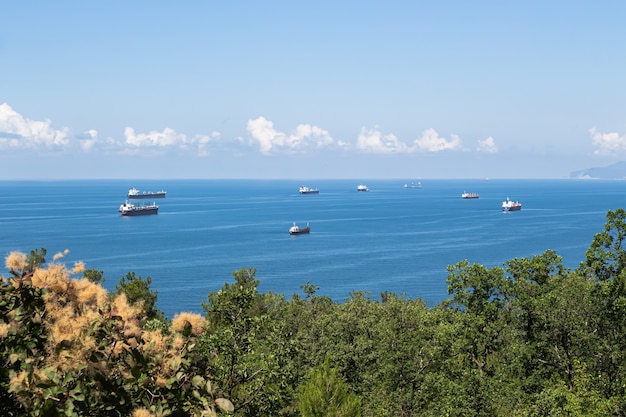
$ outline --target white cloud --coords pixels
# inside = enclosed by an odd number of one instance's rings
[[[450,140],[440,136],[432,127],[422,132],[422,136],[414,141],[415,144],[418,150],[429,152],[438,152],[448,150],[460,150],[462,147],[461,140],[459,136],[452,134]]]
[[[432,128],[426,130],[422,132],[422,136],[414,141],[412,145],[408,145],[398,139],[395,135],[391,133],[383,135],[377,128],[371,129],[362,128],[357,140],[357,148],[365,152],[390,154],[393,153],[434,152],[449,150],[457,151],[462,149],[461,139],[456,135],[452,134],[450,140],[442,137]],[[487,147],[489,144],[489,138],[485,142]]]
[[[489,137],[484,140],[478,140],[478,147],[475,149],[480,152],[491,153],[497,153],[498,149],[493,138]]]
[[[377,130],[376,128],[368,130],[363,126],[357,139],[356,148],[364,152],[388,154],[393,153],[409,152],[411,151],[406,144],[400,141],[395,135],[391,134],[383,135],[381,131]]]
[[[254,120],[248,120],[247,125],[247,130],[253,139],[259,142],[261,153],[269,153],[274,146],[282,146],[286,141],[286,136],[284,133],[277,131],[273,128],[273,122],[267,120],[263,117],[260,117]]]
[[[92,150],[96,144],[97,142],[97,136],[98,132],[93,129],[91,129],[83,133],[86,137],[85,139],[81,139],[80,142],[80,146],[82,150],[88,152]]]
[[[67,127],[61,130],[53,129],[51,120],[38,121],[27,119],[12,109],[6,102],[0,105],[0,148],[29,149],[34,149],[43,146],[48,148],[59,147],[66,147],[69,143],[67,136]]]
[[[210,150],[209,145],[213,142],[220,139],[221,135],[219,132],[214,131],[209,135],[196,135],[192,141],[197,144],[197,149],[198,155],[204,157],[210,155]]]
[[[250,119],[247,123],[247,130],[253,140],[259,144],[261,152],[266,154],[271,152],[284,150],[292,152],[311,147],[320,148],[330,146],[334,144],[334,139],[330,136],[329,132],[318,127],[307,124],[302,124],[298,125],[293,133],[289,135],[274,128],[273,122],[268,120],[261,116],[254,120]]]
[[[209,155],[212,144],[220,139],[220,132],[213,132],[208,135],[197,135],[189,137],[170,128],[165,128],[162,132],[154,131],[147,133],[137,133],[133,127],[127,127],[124,132],[124,140],[108,137],[102,140],[98,136],[98,130],[90,129],[75,137],[74,145],[84,152],[89,152],[99,148],[109,151],[132,154],[142,148],[156,150],[175,147],[184,150],[191,150],[202,156]],[[68,138],[68,129],[57,130],[52,127],[52,122],[48,120],[38,121],[27,119],[12,109],[8,104],[0,104],[0,149],[36,149],[44,147],[49,148],[68,148],[72,144]]]
[[[170,128],[165,128],[163,132],[153,131],[146,133],[139,133],[138,135],[132,127],[126,127],[124,132],[125,142],[128,145],[139,147],[163,147],[175,145],[182,145],[186,143],[187,139],[185,135],[177,133],[176,131]]]
[[[621,150],[626,149],[626,135],[621,135],[617,132],[607,133],[603,133],[599,132],[596,128],[590,128],[589,132],[592,138],[592,142],[598,149],[594,150],[594,154],[608,154],[615,153]]]
[[[310,139],[312,143],[315,147],[320,148],[331,145],[335,142],[329,134],[329,132],[318,127],[307,124],[301,124],[297,126],[294,136],[305,140]]]
[[[155,149],[176,147],[182,149],[191,149],[197,152],[198,156],[207,156],[210,152],[209,145],[220,138],[221,134],[215,131],[208,135],[197,135],[190,137],[182,133],[178,133],[174,129],[166,128],[161,132],[157,131],[151,131],[148,133],[137,133],[133,127],[126,127],[124,132],[125,140],[122,144],[117,144],[126,148],[123,151],[132,153],[132,149],[144,148]]]

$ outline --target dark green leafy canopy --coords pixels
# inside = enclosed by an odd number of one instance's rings
[[[581,269],[587,273],[590,277],[602,282],[607,281],[619,276],[626,266],[626,253],[624,250],[624,240],[626,236],[626,211],[622,208],[607,213],[607,222],[605,223],[603,231],[595,235],[590,247],[586,252],[586,258],[585,262],[581,264]]]
[[[105,280],[103,271],[101,271],[93,269],[88,269],[83,272],[83,277],[91,282],[100,284],[104,284]]]
[[[349,391],[347,384],[342,380],[336,368],[331,368],[330,363],[330,358],[328,355],[323,364],[315,369],[306,383],[300,390],[298,404],[298,408],[301,413],[302,417],[361,417],[361,401],[359,397],[353,393]]]
[[[235,405],[235,414],[242,416],[284,415],[285,410],[290,407],[292,386],[292,378],[288,361],[293,351],[292,341],[288,339],[281,323],[271,319],[269,312],[282,302],[282,297],[277,297],[272,294],[260,294],[257,289],[259,282],[255,277],[256,270],[252,268],[237,270],[233,274],[235,282],[231,284],[227,283],[218,291],[209,293],[207,302],[202,303],[210,327],[203,337],[200,348],[209,360],[210,371],[220,383],[219,393],[231,399]]]
[[[121,278],[114,291],[114,295],[125,294],[130,304],[134,304],[143,303],[143,308],[146,313],[146,319],[156,319],[164,319],[164,313],[156,308],[158,291],[149,289],[153,279],[149,276],[144,279],[140,276],[136,276],[135,272],[128,272],[126,276]]]
[[[496,310],[502,308],[510,291],[510,282],[504,278],[504,270],[500,267],[494,267],[489,269],[479,264],[470,264],[466,259],[452,266],[448,267],[449,275],[447,280],[448,288],[448,293],[453,296],[452,301],[452,305],[458,308],[477,313],[494,314]]]

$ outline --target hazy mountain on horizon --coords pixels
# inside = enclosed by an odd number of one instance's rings
[[[604,167],[598,167],[588,168],[583,170],[575,171],[571,172],[570,177],[575,178],[604,179],[626,179],[626,161],[621,161],[614,164]]]

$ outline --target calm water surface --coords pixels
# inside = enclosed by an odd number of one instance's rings
[[[67,264],[83,260],[88,268],[104,271],[105,286],[111,290],[128,271],[153,278],[152,288],[158,290],[158,307],[171,316],[180,311],[199,311],[209,292],[232,280],[232,272],[245,267],[255,267],[261,290],[285,294],[302,293],[300,286],[308,281],[320,287],[319,293],[341,301],[353,291],[369,291],[375,298],[383,290],[423,299],[432,306],[447,298],[446,267],[465,259],[488,266],[502,265],[507,260],[539,254],[548,249],[556,250],[570,269],[579,265],[595,233],[602,230],[608,210],[624,207],[626,181],[561,180],[422,180],[422,189],[404,189],[405,180],[331,180],[298,182],[286,180],[266,181],[218,180],[0,182],[0,253],[4,256],[13,250],[29,251],[41,247],[48,249],[48,261],[56,253],[68,248]],[[116,210],[125,199],[126,192],[133,186],[143,190],[167,190],[167,198],[158,200],[159,215],[123,219]],[[524,204],[521,212],[501,213],[500,204],[507,196]],[[287,231],[294,221],[303,226],[309,221],[312,230],[310,235],[290,236]],[[321,189],[319,195],[298,195],[300,184]],[[480,193],[480,199],[461,200],[462,191]],[[357,193],[356,186],[363,181],[371,191]]]

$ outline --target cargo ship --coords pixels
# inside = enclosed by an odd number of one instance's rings
[[[290,235],[309,234],[310,232],[310,228],[308,224],[308,222],[306,228],[301,228],[294,222],[292,227],[288,230]]]
[[[159,206],[154,203],[138,205],[126,201],[126,202],[119,206],[119,211],[122,216],[138,216],[147,215],[158,214]]]
[[[147,191],[141,192],[141,191],[133,187],[128,191],[127,198],[130,199],[146,199],[161,198],[165,198],[167,192],[162,190],[157,192]]]
[[[507,198],[502,204],[502,211],[507,212],[517,211],[521,210],[522,204],[518,202],[514,202],[507,197]]]
[[[299,190],[299,193],[302,194],[319,194],[319,190],[316,188],[310,188],[306,186],[301,186]]]

